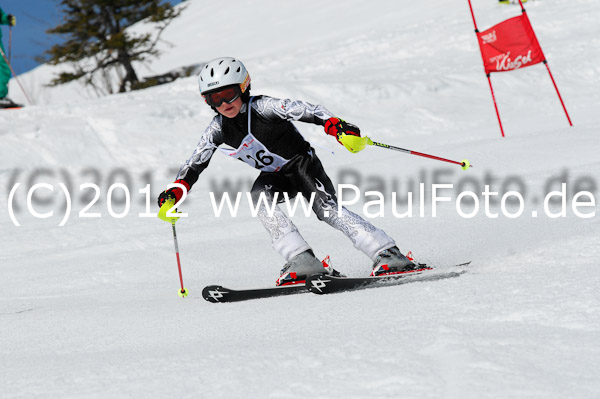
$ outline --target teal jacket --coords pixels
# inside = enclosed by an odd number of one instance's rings
[[[6,14],[0,7],[0,25],[7,25],[9,24],[8,19],[8,14]],[[0,28],[0,41],[2,38],[2,31]]]
[[[4,57],[0,57],[0,98],[6,97],[8,93],[8,83],[11,77],[11,71],[9,67],[4,59]],[[0,7],[0,25],[8,25],[8,15]],[[0,47],[5,54],[4,47],[2,41],[2,29],[0,29]]]

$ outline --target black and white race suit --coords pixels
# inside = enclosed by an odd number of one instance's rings
[[[284,200],[283,192],[291,199],[300,193],[308,200],[314,192],[313,210],[318,218],[344,233],[353,243],[355,247],[374,260],[379,252],[395,245],[394,241],[383,231],[344,207],[339,215],[335,189],[314,150],[298,131],[291,121],[308,122],[323,126],[326,120],[334,116],[326,108],[301,101],[283,100],[265,96],[251,97],[248,104],[244,103],[238,115],[232,119],[216,115],[205,131],[192,155],[181,168],[176,179],[185,180],[191,187],[197,180],[200,173],[207,167],[212,156],[217,149],[221,150],[227,155],[242,161],[261,171],[251,190],[253,199],[256,205],[262,193],[271,201],[277,191],[279,203]],[[269,216],[265,205],[262,201],[257,215],[271,236],[273,248],[288,261],[296,255],[310,248],[288,216],[275,205],[273,216]],[[225,143],[230,149],[218,148]]]

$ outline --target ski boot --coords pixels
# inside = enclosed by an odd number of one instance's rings
[[[2,97],[4,98],[0,98],[0,109],[7,108],[20,108],[24,106],[16,103],[7,97]]]
[[[341,274],[332,268],[329,262],[329,257],[322,261],[318,260],[311,249],[309,249],[295,256],[286,263],[281,271],[280,277],[276,280],[276,285],[279,286],[299,284],[304,284],[307,277],[314,274],[323,274],[337,276],[341,276]]]
[[[421,265],[416,264],[410,259],[401,253],[397,246],[395,246],[379,252],[373,265],[371,276],[378,276],[399,274],[411,272],[421,269]]]

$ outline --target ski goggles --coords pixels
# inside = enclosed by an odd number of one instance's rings
[[[238,85],[234,85],[221,90],[215,92],[207,93],[203,95],[207,104],[213,107],[218,108],[224,103],[230,104],[234,101],[241,96],[241,90]]]

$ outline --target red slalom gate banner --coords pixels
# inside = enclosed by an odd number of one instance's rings
[[[526,14],[509,19],[485,31],[476,33],[478,38],[486,73],[508,71],[537,64],[545,60],[544,55],[531,26]]]
[[[483,61],[485,71],[488,81],[502,136],[505,137],[490,77],[491,72],[504,72],[531,66],[543,62],[547,69],[560,101],[569,123],[572,127],[571,121],[540,45],[534,32],[521,0],[519,0],[522,14],[504,21],[482,32],[478,30],[470,0],[468,1]]]

